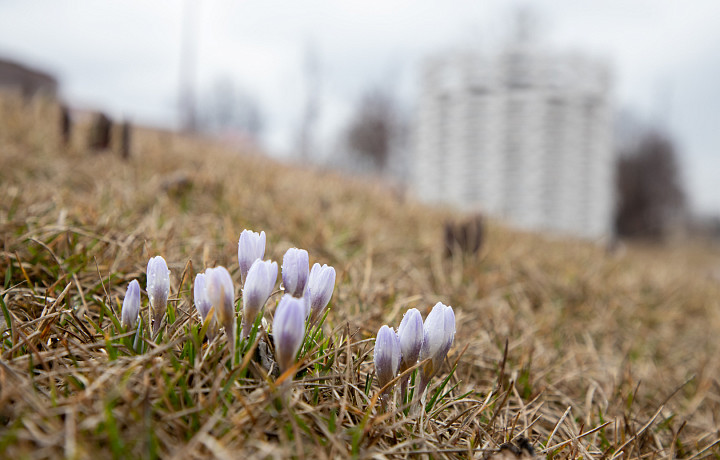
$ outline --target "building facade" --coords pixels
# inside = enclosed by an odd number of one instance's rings
[[[450,54],[428,59],[422,69],[420,98],[416,121],[414,158],[411,162],[411,187],[420,199],[427,202],[448,204],[485,213],[524,229],[556,232],[588,238],[598,238],[611,234],[614,197],[613,173],[615,161],[612,142],[612,115],[609,68],[603,63],[580,56],[542,53],[528,46],[517,46],[492,56],[470,52]]]
[[[56,79],[48,73],[33,69],[18,63],[0,58],[0,91],[6,90],[15,91],[19,91],[24,97],[29,98],[38,93],[42,93],[53,98],[57,96],[58,84]]]

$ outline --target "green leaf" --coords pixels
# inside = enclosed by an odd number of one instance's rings
[[[427,404],[425,410],[427,414],[431,411],[442,392],[445,387],[454,373],[457,367],[457,365],[453,367],[453,368],[446,378],[443,381],[439,387],[438,387],[430,401]]]
[[[2,309],[6,324],[7,331],[9,331],[10,335],[10,349],[14,344],[13,340],[14,334],[14,326],[11,315],[6,305],[2,296],[0,296],[0,306]]]

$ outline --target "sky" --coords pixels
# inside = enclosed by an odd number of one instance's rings
[[[338,131],[346,124],[356,100],[368,89],[377,85],[392,92],[410,114],[416,100],[419,62],[430,55],[458,48],[494,49],[507,39],[513,10],[531,3],[537,18],[536,38],[547,50],[580,52],[604,59],[613,67],[615,106],[667,129],[677,141],[684,181],[693,210],[705,214],[720,214],[720,26],[720,2],[713,0],[682,2],[667,0],[539,0],[529,1],[409,0],[320,1],[234,0],[126,0],[119,2],[52,0],[0,0],[0,54],[52,72],[60,78],[62,95],[74,106],[105,109],[115,117],[129,117],[136,122],[174,128],[179,125],[178,104],[185,11],[190,10],[188,25],[195,46],[192,84],[200,98],[220,80],[230,80],[256,99],[264,115],[263,141],[275,156],[289,156],[296,145],[306,99],[308,55],[315,55],[319,103],[317,150],[323,155],[331,155]]]

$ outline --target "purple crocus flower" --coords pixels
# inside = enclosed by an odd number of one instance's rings
[[[264,257],[266,241],[266,236],[264,231],[258,233],[245,229],[241,234],[238,244],[238,260],[240,269],[241,283],[245,282],[249,271],[252,265],[255,261]]]
[[[128,330],[132,329],[136,325],[141,306],[140,286],[137,280],[132,280],[129,284],[122,304],[121,317],[122,325]]]
[[[218,322],[225,329],[225,333],[230,346],[231,357],[234,357],[235,343],[235,320],[234,297],[234,288],[232,279],[229,273],[225,267],[219,266],[218,267],[205,269],[205,292],[210,305],[213,309]]]
[[[295,248],[288,249],[283,258],[282,269],[282,279],[285,292],[295,297],[302,297],[309,277],[309,256],[306,250]]]
[[[454,313],[452,307],[443,304],[439,301],[434,307],[426,319],[423,326],[423,333],[424,337],[420,352],[419,359],[421,362],[431,357],[431,361],[420,367],[420,383],[418,396],[422,395],[431,378],[437,373],[453,342],[456,329]]]
[[[310,271],[306,294],[309,298],[311,310],[311,323],[317,322],[322,316],[322,314],[328,303],[333,293],[335,283],[336,275],[335,269],[331,266],[325,265],[320,266],[318,263],[315,263]]]
[[[194,303],[197,310],[201,317],[203,324],[205,324],[212,308],[212,304],[207,294],[206,285],[206,274],[200,273],[196,275],[193,289],[194,299]],[[217,313],[214,309],[210,320],[211,322],[207,330],[208,338],[212,338],[214,335],[217,328]]]
[[[159,256],[155,256],[149,260],[147,268],[147,292],[152,310],[153,324],[153,334],[157,334],[159,330],[163,316],[166,310],[168,301],[170,284],[169,277],[169,270],[163,257]]]
[[[391,381],[397,374],[401,356],[400,342],[394,330],[386,325],[383,325],[377,333],[374,350],[374,363],[378,382],[381,388]]]
[[[276,262],[256,260],[253,264],[248,272],[243,291],[243,317],[242,336],[245,337],[249,336],[253,324],[258,314],[263,307],[273,290],[277,279],[278,267]]]
[[[281,371],[285,371],[291,367],[295,361],[295,358],[303,342],[305,330],[305,306],[301,300],[286,294],[281,299],[276,310],[272,328],[276,357],[278,363]]]
[[[401,359],[399,368],[399,372],[403,372],[417,363],[424,338],[423,321],[419,310],[412,308],[405,313],[397,331],[401,349]],[[407,390],[409,376],[405,376],[400,382],[401,394],[404,401]]]

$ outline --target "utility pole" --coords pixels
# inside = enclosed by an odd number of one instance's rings
[[[306,46],[304,60],[304,72],[305,76],[306,92],[305,96],[306,100],[299,135],[300,149],[300,158],[303,162],[307,162],[312,154],[315,147],[315,141],[314,136],[317,119],[319,118],[320,104],[320,65],[317,50],[312,42],[308,42]]]
[[[183,12],[182,37],[181,41],[179,97],[178,102],[180,115],[181,129],[187,132],[195,132],[197,129],[197,110],[195,90],[197,46],[196,31],[199,4],[194,0],[185,0]]]

